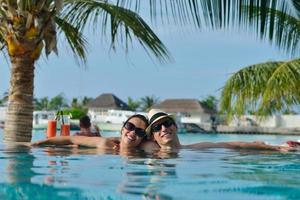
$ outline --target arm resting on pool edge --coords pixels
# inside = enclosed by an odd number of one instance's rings
[[[72,137],[71,140],[72,144],[73,144],[86,147],[103,148],[109,148],[114,149],[115,147],[119,142],[119,138],[114,137],[110,138],[98,137],[94,137],[78,136],[74,136],[76,137]]]
[[[48,139],[38,141],[31,144],[32,146],[36,146],[53,145],[68,145],[72,144],[71,137],[73,136],[58,136],[60,137],[56,137],[46,138]]]
[[[116,146],[119,142],[119,139],[115,137],[109,138],[97,137],[77,136],[57,136],[59,137],[54,137],[39,141],[35,142],[30,145],[34,146],[38,146],[53,145],[59,146],[66,145],[77,145],[86,147],[103,148],[115,148],[115,144]]]
[[[184,145],[184,147],[189,148],[197,149],[214,148],[221,148],[238,149],[242,149],[263,150],[282,151],[291,151],[296,149],[286,146],[282,146],[268,145],[262,142],[221,142],[217,143],[207,142],[201,142],[203,143],[199,143],[188,145]]]

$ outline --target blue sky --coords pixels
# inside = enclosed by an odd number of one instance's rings
[[[109,51],[109,45],[101,43],[99,38],[90,35],[88,39],[89,45],[88,64],[86,68],[77,66],[72,54],[67,51],[64,45],[59,45],[59,56],[51,55],[48,60],[43,56],[36,65],[35,80],[35,96],[40,98],[45,96],[52,97],[63,92],[69,101],[73,97],[81,97],[85,96],[96,97],[102,93],[111,92],[125,101],[129,96],[135,99],[148,95],[154,95],[161,100],[168,98],[191,98],[202,99],[209,95],[219,96],[220,89],[232,73],[247,65],[274,60],[288,59],[288,56],[266,42],[258,41],[255,36],[248,33],[233,31],[229,32],[223,31],[198,31],[188,27],[165,26],[152,27],[165,44],[173,57],[173,61],[165,64],[161,64],[154,60],[150,59],[139,45],[134,43],[126,56],[122,49],[118,48],[116,53]],[[0,96],[9,88],[9,66],[2,57],[0,72]]]

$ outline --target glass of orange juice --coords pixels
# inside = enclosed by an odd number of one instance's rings
[[[61,131],[60,135],[63,136],[69,136],[70,134],[70,116],[68,115],[62,115],[60,121],[61,119]]]
[[[46,134],[47,138],[54,137],[56,136],[56,132],[57,122],[56,120],[48,120],[48,124]]]

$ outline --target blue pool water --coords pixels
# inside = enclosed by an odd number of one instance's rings
[[[0,199],[108,199],[153,199],[157,200],[186,199],[286,199],[300,199],[300,153],[286,153],[247,151],[240,151],[221,149],[197,150],[188,150],[184,149],[177,153],[160,155],[146,155],[138,152],[132,155],[115,155],[110,152],[101,152],[95,149],[48,148],[33,148],[8,146],[0,143],[0,168],[2,176],[0,176]],[[247,141],[262,140],[278,144],[286,140],[299,138],[291,136],[249,135],[226,135],[188,134],[179,136],[183,144],[204,141],[225,141],[242,140]],[[44,138],[44,133],[35,131],[33,141]],[[105,136],[116,135],[119,133],[104,133]],[[3,133],[0,131],[1,138]]]

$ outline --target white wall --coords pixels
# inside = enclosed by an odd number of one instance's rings
[[[263,119],[263,120],[257,118],[253,115],[247,115],[247,118],[251,119],[256,123],[258,127],[262,127],[271,128],[279,127],[280,116],[278,115],[271,116]]]
[[[300,115],[282,115],[281,118],[280,123],[280,127],[289,128],[300,128]]]
[[[197,113],[190,113],[192,114],[182,115],[180,116],[182,124],[183,123],[194,123],[199,124],[211,122],[210,116],[209,114],[201,113],[203,114]]]
[[[229,123],[229,126],[237,127],[240,126],[244,127],[251,126],[251,124],[249,120],[246,119],[250,119],[257,124],[258,127],[275,128],[300,128],[300,115],[276,115],[268,117],[263,120],[260,120],[255,117],[256,116],[250,115],[243,115],[245,116],[241,116],[239,119],[235,118]]]

